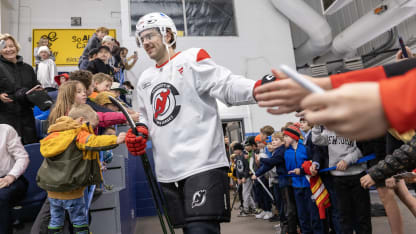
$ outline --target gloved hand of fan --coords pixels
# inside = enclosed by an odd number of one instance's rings
[[[128,130],[125,141],[128,149],[131,154],[136,156],[141,155],[145,153],[147,138],[148,140],[148,127],[143,124],[141,124],[136,127],[136,129],[139,134],[135,135],[131,129]]]

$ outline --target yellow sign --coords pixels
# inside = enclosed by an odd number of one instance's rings
[[[58,66],[77,66],[78,64],[79,58],[82,54],[84,49],[92,35],[95,33],[96,29],[33,29],[33,47],[32,54],[40,38],[44,36],[48,37],[49,41],[49,48],[53,53],[56,59],[55,63]],[[110,28],[109,35],[116,39],[116,30]],[[32,58],[32,65],[35,66],[35,59],[33,54]]]

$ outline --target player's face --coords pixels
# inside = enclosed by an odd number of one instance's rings
[[[167,53],[167,52],[164,45],[163,46],[162,35],[155,29],[149,29],[140,33],[140,37],[141,43],[144,49],[151,59],[158,61],[164,57],[165,53]]]

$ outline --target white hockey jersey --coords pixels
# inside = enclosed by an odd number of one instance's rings
[[[197,48],[192,48],[182,52],[179,52],[168,62],[160,66],[152,67],[144,71],[138,81],[137,88],[138,104],[140,116],[140,122],[146,124],[149,129],[149,135],[152,140],[153,152],[157,177],[160,182],[167,183],[179,181],[192,175],[216,168],[229,166],[225,150],[221,121],[218,112],[216,100],[217,99],[229,106],[255,103],[253,92],[255,81],[233,74],[226,68],[215,64],[205,50]]]

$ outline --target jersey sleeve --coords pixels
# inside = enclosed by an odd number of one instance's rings
[[[190,65],[195,79],[197,92],[201,95],[207,93],[208,95],[217,99],[229,106],[235,105],[252,104],[256,102],[253,96],[253,90],[255,82],[242,76],[235,75],[228,69],[222,66],[216,64],[205,50],[201,49],[197,52],[195,61]]]
[[[342,85],[347,83],[362,82],[376,82],[390,78],[395,78],[396,76],[400,76],[413,69],[416,68],[416,58],[408,59],[404,60],[394,63],[365,69],[338,74],[330,76],[331,82],[333,88],[337,88]]]
[[[138,90],[135,96],[137,96],[137,100],[136,104],[139,115],[139,122],[146,125],[148,127],[149,127],[148,118],[146,108],[144,104],[144,102],[143,97],[139,94],[144,92],[145,91],[141,92],[143,90]],[[138,89],[140,86],[140,82],[138,86],[137,85]]]
[[[391,126],[397,130],[401,133],[411,129],[416,129],[416,100],[414,96],[416,92],[416,68],[403,75],[398,77],[394,79],[390,79],[381,81],[379,87],[381,98],[382,103],[385,114]]]

